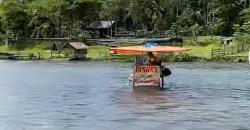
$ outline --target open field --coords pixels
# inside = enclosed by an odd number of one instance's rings
[[[53,55],[51,58],[51,51],[49,51],[49,44],[45,42],[39,42],[35,43],[27,42],[23,42],[16,44],[8,46],[8,47],[4,45],[0,45],[0,52],[12,53],[16,54],[27,55],[32,53],[32,54],[36,55],[41,54],[45,60],[67,60],[70,58],[64,57],[63,53],[62,52],[59,56],[59,52],[53,51]],[[191,57],[195,57],[195,59],[211,59],[211,50],[217,48],[223,48],[223,44],[221,44],[220,39],[221,41],[221,37],[219,37],[204,36],[202,37],[198,37],[198,41],[194,41],[190,38],[189,37],[184,39],[184,47],[190,48],[193,50],[192,51],[186,53]],[[101,45],[96,45],[92,46],[89,46],[87,57],[93,60],[114,60],[131,61],[131,59],[135,56],[110,56],[109,51],[109,47]],[[245,60],[248,54],[247,52],[242,52],[244,53],[239,53],[232,55],[224,56],[230,59],[232,61],[235,59],[243,57],[244,57]],[[133,43],[122,43],[124,44],[120,44],[120,46],[130,46],[135,44]],[[235,42],[233,42],[233,45],[238,44]],[[219,59],[217,58],[213,58],[217,60]]]

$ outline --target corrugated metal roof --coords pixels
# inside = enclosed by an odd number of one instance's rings
[[[87,49],[88,47],[88,46],[81,42],[71,42],[69,43],[73,48],[78,49]]]
[[[230,41],[234,40],[234,37],[227,37],[222,39],[224,41]]]
[[[92,23],[88,26],[87,27],[87,28],[92,29],[104,29],[109,28],[113,25],[115,21],[96,21]]]

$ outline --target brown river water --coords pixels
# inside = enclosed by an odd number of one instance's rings
[[[131,71],[131,64],[97,62],[75,63],[24,62],[0,61],[0,130],[167,130],[250,130],[250,65],[246,64],[221,64],[211,63],[207,64],[197,63],[175,63],[165,65],[171,69],[173,74],[165,80],[165,90],[148,89],[138,90],[133,90],[128,81],[128,77]]]

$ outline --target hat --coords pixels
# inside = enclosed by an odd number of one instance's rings
[[[160,54],[157,52],[153,52],[153,56],[154,55],[156,56]]]

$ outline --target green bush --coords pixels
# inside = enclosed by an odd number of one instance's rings
[[[248,58],[246,55],[245,57],[241,56],[242,57],[236,56],[216,56],[218,57],[214,57],[210,59],[210,61],[219,62],[248,62]]]
[[[79,41],[86,43],[87,39],[91,38],[90,37],[90,35],[80,35],[76,37],[76,40]]]
[[[184,53],[182,54],[174,54],[176,55],[172,54],[166,55],[162,55],[161,58],[163,61],[172,62],[194,62],[207,61],[207,59],[200,57],[194,56]]]

